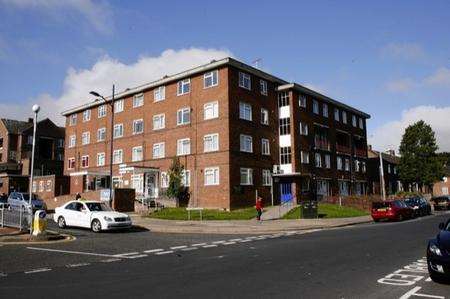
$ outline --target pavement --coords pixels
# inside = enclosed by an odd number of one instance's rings
[[[401,222],[369,223],[318,230],[295,230],[259,235],[177,234],[157,233],[143,229],[136,228],[130,231],[95,234],[90,231],[70,228],[62,231],[77,236],[77,241],[65,243],[28,246],[24,245],[10,245],[0,246],[0,298],[58,298],[63,296],[67,299],[84,297],[109,298],[275,298],[431,298],[438,299],[449,298],[450,285],[435,283],[429,280],[424,259],[427,240],[437,234],[439,223],[448,220],[450,213],[436,213],[436,215]]]
[[[170,233],[221,234],[259,234],[270,233],[293,230],[305,230],[320,229],[345,226],[358,224],[372,222],[372,218],[368,216],[345,218],[323,219],[307,219],[285,220],[268,220],[264,221],[250,220],[242,220],[198,221],[179,221],[155,219],[141,216],[137,214],[131,214],[132,220],[134,224],[145,228],[153,232]]]

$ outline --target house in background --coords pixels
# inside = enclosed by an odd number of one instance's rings
[[[33,118],[27,121],[23,121],[7,119],[0,119],[0,193],[4,193],[8,194],[12,191],[20,191],[27,192],[29,187],[29,178],[31,166],[31,155],[33,136]],[[37,123],[34,172],[34,176],[51,175],[59,176],[63,175],[65,129],[56,125],[49,119],[45,119]]]
[[[446,165],[444,172],[445,174],[441,181],[437,182],[433,185],[433,196],[449,195],[450,189],[450,165]]]
[[[400,157],[396,156],[396,155],[394,150],[390,150],[386,152],[381,152],[383,163],[383,168],[385,185],[386,195],[393,195],[402,190],[401,184],[399,180],[398,167],[400,161]],[[380,186],[380,152],[373,150],[369,145],[368,154],[368,176],[370,192],[372,194],[380,194],[381,187]]]

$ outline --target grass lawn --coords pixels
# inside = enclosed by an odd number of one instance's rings
[[[368,212],[359,210],[354,208],[325,203],[319,203],[318,212],[319,216],[321,214],[326,215],[322,218],[340,218],[353,217],[364,216],[369,214]],[[283,219],[299,219],[300,207],[296,207],[284,216]]]
[[[203,210],[203,220],[248,220],[256,217],[256,212],[254,207],[250,207],[252,208],[247,208],[229,211],[211,210]],[[151,218],[171,220],[188,220],[188,213],[185,208],[165,208],[161,210],[150,214],[147,217]],[[200,218],[199,211],[191,211],[191,220],[199,220]]]

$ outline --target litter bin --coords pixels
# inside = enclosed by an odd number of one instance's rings
[[[303,201],[301,206],[302,208],[302,218],[307,219],[313,219],[318,217],[318,206],[317,201],[313,200],[306,200],[304,201]]]
[[[36,236],[40,235],[45,233],[47,227],[46,212],[43,210],[39,210],[35,212],[33,222],[33,235]]]

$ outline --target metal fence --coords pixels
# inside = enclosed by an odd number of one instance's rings
[[[32,213],[27,209],[15,209],[3,207],[0,207],[0,227],[5,227],[3,226],[18,228],[21,230],[27,230],[30,228],[30,224],[32,219]]]

